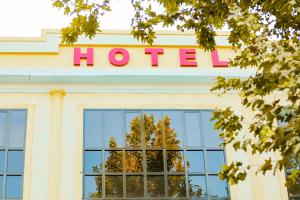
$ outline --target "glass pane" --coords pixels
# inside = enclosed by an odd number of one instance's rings
[[[175,176],[168,176],[168,189],[169,197],[186,197],[186,191],[185,176],[173,175]]]
[[[3,173],[5,168],[4,166],[5,156],[5,151],[0,151],[0,173]]]
[[[139,112],[128,112],[125,114],[126,122],[126,146],[133,147],[139,147],[141,144],[141,130],[142,132],[141,125],[141,116]]]
[[[182,151],[170,150],[172,151],[167,151],[167,168],[168,172],[184,172],[185,168],[184,167],[184,156],[183,151]]]
[[[200,117],[199,113],[192,112],[190,113],[185,113],[185,125],[187,137],[187,146],[202,146],[201,142],[200,131]]]
[[[227,185],[225,181],[221,181],[217,175],[211,175],[213,176],[208,176],[208,194],[209,196],[220,197],[227,197]]]
[[[166,143],[167,147],[173,148],[177,149],[183,146],[183,132],[182,123],[181,112],[179,111],[165,111],[167,112],[163,112],[164,123],[165,125],[164,129],[166,137]]]
[[[128,197],[143,197],[144,195],[144,189],[143,176],[127,176],[126,178],[127,196]]]
[[[164,170],[163,155],[163,151],[159,150],[160,151],[151,151],[147,150],[146,152],[147,164],[147,171],[150,172],[163,172]]]
[[[207,159],[207,171],[210,173],[216,173],[220,171],[224,162],[224,155],[223,151],[206,151]]]
[[[1,112],[0,113],[0,146],[4,146],[5,144],[5,135],[6,129],[7,117],[7,113]]]
[[[161,118],[161,112],[159,111],[154,111],[148,110],[150,111],[145,111],[143,117],[143,127],[145,138],[145,140],[146,146],[155,147],[162,147],[163,139],[163,128]],[[161,121],[158,123],[159,119]]]
[[[147,187],[148,197],[164,197],[165,195],[165,189],[164,180],[164,176],[152,175],[148,176],[147,177]]]
[[[123,152],[121,151],[105,151],[105,167],[107,172],[123,172]]]
[[[189,181],[188,179],[189,185],[189,193],[191,197],[197,197],[204,196],[206,193],[206,187],[205,176],[189,176]]]
[[[17,199],[18,198],[22,198],[22,183],[23,179],[22,176],[7,176],[6,179],[6,198],[13,198]]]
[[[102,146],[101,144],[102,138],[101,139],[102,127],[102,122],[101,111],[85,111],[84,122],[84,146],[87,148],[98,147],[98,148]]]
[[[187,151],[187,161],[188,171],[191,172],[204,172],[204,160],[203,151]]]
[[[125,154],[125,171],[128,172],[142,172],[143,170],[143,162],[142,151],[126,151]]]
[[[101,198],[102,196],[102,176],[85,176],[84,179],[84,198]]]
[[[102,164],[101,166],[102,160],[102,151],[85,151],[84,160],[84,172],[87,173],[98,173],[102,171]]]
[[[124,143],[124,126],[123,115],[122,117],[123,112],[121,111],[104,111],[104,124],[105,142],[105,146],[106,148],[110,147],[109,148],[123,147]]]
[[[214,131],[214,121],[210,121],[210,119],[212,116],[212,111],[201,111],[201,119],[202,131],[204,135],[205,142],[205,146],[208,147],[219,147],[219,146],[222,142],[223,141],[219,138],[218,133],[215,129]]]
[[[106,197],[108,198],[119,197],[123,197],[123,176],[106,176],[105,179],[105,185]]]
[[[8,151],[8,159],[7,172],[10,173],[21,173],[23,172],[24,160],[24,155],[23,151]]]
[[[9,147],[23,147],[24,145],[24,141],[26,122],[26,112],[24,111],[11,111],[10,127],[9,140]]]

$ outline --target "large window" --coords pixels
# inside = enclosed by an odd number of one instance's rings
[[[84,142],[83,191],[83,199],[116,199],[121,198],[132,199],[165,199],[169,198],[184,199],[228,199],[228,187],[226,182],[219,180],[218,173],[225,161],[224,150],[218,146],[221,142],[210,120],[212,111],[204,110],[84,110]]]
[[[23,180],[24,158],[24,143],[25,139],[26,119],[26,110],[0,110],[0,199],[22,199],[23,187]]]

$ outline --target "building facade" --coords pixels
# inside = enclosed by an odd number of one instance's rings
[[[280,200],[288,199],[284,172],[263,175],[255,173],[259,166],[266,158],[279,156],[274,154],[252,156],[250,153],[238,152],[229,147],[225,149],[219,146],[221,141],[210,120],[212,111],[215,107],[224,108],[230,106],[238,113],[246,116],[245,124],[252,118],[253,114],[241,106],[238,94],[232,92],[222,96],[209,91],[217,76],[245,78],[254,73],[252,69],[241,71],[228,67],[228,59],[235,55],[227,42],[227,35],[223,33],[218,34],[216,52],[206,52],[198,47],[192,33],[158,32],[154,46],[144,45],[133,39],[127,31],[107,31],[99,34],[91,40],[81,37],[75,45],[61,45],[59,32],[54,30],[44,30],[41,38],[0,38],[0,199],[49,200],[102,199],[187,199]],[[253,166],[244,182],[231,186],[217,178],[223,164],[234,160],[240,160]]]

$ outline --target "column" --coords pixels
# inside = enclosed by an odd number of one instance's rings
[[[60,200],[61,178],[61,155],[62,135],[61,137],[62,129],[62,122],[63,106],[63,102],[65,94],[64,90],[51,90],[49,93],[51,97],[51,105],[50,128],[50,135],[49,158],[49,189],[48,200]]]

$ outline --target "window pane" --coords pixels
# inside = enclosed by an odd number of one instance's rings
[[[211,175],[213,176],[208,176],[208,194],[209,196],[220,197],[227,197],[227,185],[225,181],[221,181],[217,175]]]
[[[164,197],[165,195],[165,189],[164,180],[164,176],[163,176],[149,175],[151,176],[147,176],[147,183],[148,197]]]
[[[160,121],[159,125],[158,126],[158,121],[161,120],[161,111],[153,111],[149,110],[151,111],[145,111],[143,117],[143,127],[145,138],[145,140],[146,146],[155,147],[162,147],[163,139],[163,130],[162,121]]]
[[[7,176],[6,179],[6,198],[22,198],[22,182],[23,180],[22,176]]]
[[[215,129],[214,131],[214,121],[210,121],[210,119],[212,116],[212,111],[201,111],[201,119],[202,131],[204,135],[205,142],[205,146],[208,147],[219,147],[219,146],[222,142],[223,141],[219,138],[218,133]]]
[[[4,165],[5,155],[5,151],[0,151],[0,173],[3,173],[5,168]]]
[[[224,162],[224,155],[223,151],[206,151],[207,159],[207,171],[210,173],[216,173],[220,171]]]
[[[127,176],[126,178],[127,196],[128,197],[143,197],[144,195],[144,189],[143,176]]]
[[[105,179],[105,185],[106,197],[108,198],[119,197],[123,197],[123,176],[106,176]]]
[[[123,172],[123,152],[121,151],[105,151],[105,163],[106,171],[109,172]]]
[[[168,176],[168,189],[169,197],[185,197],[186,195],[186,191],[185,176],[173,175],[175,176]]]
[[[11,114],[10,124],[11,124],[10,128],[9,139],[9,147],[23,147],[24,145],[24,139],[26,123],[26,112],[24,111],[12,111]]]
[[[204,160],[203,151],[187,151],[187,159],[188,171],[191,172],[204,172]]]
[[[162,147],[163,139],[163,130],[161,121],[160,121],[160,125],[157,125],[158,121],[160,120],[161,120],[161,113],[160,111],[148,110],[149,111],[144,111],[143,119],[144,119],[143,127],[145,138],[145,140],[146,146],[153,147]],[[154,128],[157,127],[158,127],[158,129]]]
[[[7,117],[7,113],[1,112],[0,113],[0,146],[4,146],[5,142],[5,135],[6,129]]]
[[[163,151],[159,150],[160,151],[146,151],[147,161],[147,171],[150,172],[163,172],[164,170],[163,155]]]
[[[84,126],[84,146],[87,148],[98,147],[98,148],[102,146],[101,144],[102,138],[101,139],[102,128],[102,124],[101,111],[85,111]]]
[[[185,113],[185,125],[187,137],[187,146],[202,146],[201,142],[200,131],[200,117],[199,113],[192,112],[190,113]]]
[[[84,172],[87,173],[98,173],[102,171],[102,164],[101,166],[102,160],[102,151],[85,151],[84,160]]]
[[[102,196],[102,176],[85,176],[84,179],[84,198],[101,198]]]
[[[123,131],[124,127],[123,115],[122,117],[123,112],[121,111],[104,111],[104,123],[105,142],[105,146],[106,148],[110,147],[109,148],[123,147],[124,143],[124,129]]]
[[[166,138],[166,143],[167,147],[174,148],[178,149],[179,148],[183,146],[183,132],[182,123],[181,112],[179,111],[167,111],[163,112],[164,123],[165,125],[164,129]]]
[[[184,167],[184,156],[183,151],[182,151],[170,150],[172,151],[167,151],[167,168],[168,172],[184,172],[185,168]]]
[[[142,172],[143,170],[143,162],[142,151],[126,151],[125,154],[125,171],[128,172]]]
[[[0,176],[0,200],[2,198],[3,192],[2,190],[3,186],[3,176]]]
[[[133,147],[139,147],[141,144],[141,130],[142,132],[141,125],[141,116],[140,112],[126,112],[125,116],[126,120],[126,146]]]
[[[24,160],[24,155],[23,151],[8,151],[8,159],[7,172],[10,173],[21,173],[23,172]]]
[[[204,196],[206,193],[206,187],[205,176],[189,176],[189,193],[191,197],[197,197]]]

